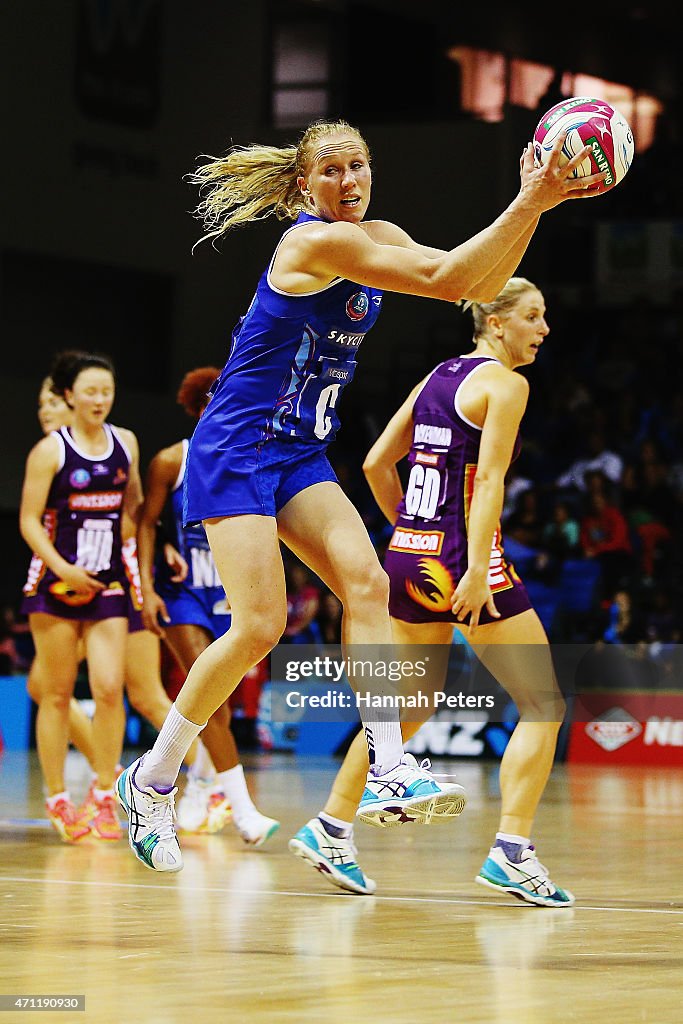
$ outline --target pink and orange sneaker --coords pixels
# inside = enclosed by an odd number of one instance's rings
[[[88,821],[82,817],[72,801],[63,796],[52,805],[46,802],[46,809],[48,818],[65,843],[75,843],[89,835],[91,831]]]
[[[208,801],[207,816],[204,828],[208,833],[213,834],[222,830],[232,817],[232,808],[230,802],[222,790],[217,789],[212,791]]]
[[[113,841],[123,838],[123,831],[118,816],[117,804],[113,792],[107,794],[98,800],[95,791],[95,786],[93,781],[79,812],[83,821],[88,823],[92,838]]]

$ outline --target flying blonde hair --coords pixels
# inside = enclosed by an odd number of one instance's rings
[[[236,227],[274,215],[280,220],[295,219],[307,205],[297,183],[297,178],[306,174],[316,149],[322,140],[341,134],[356,136],[370,160],[369,148],[359,130],[343,120],[313,122],[303,133],[296,146],[277,147],[259,144],[234,147],[221,157],[207,157],[207,161],[185,177],[186,181],[198,186],[202,198],[193,212],[194,216],[203,223],[204,235],[198,240],[216,239]]]

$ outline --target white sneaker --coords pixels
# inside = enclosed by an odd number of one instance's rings
[[[538,861],[534,847],[530,846],[523,851],[519,862],[510,861],[501,847],[492,847],[475,881],[490,888],[508,893],[523,901],[549,907],[569,907],[574,904],[575,898],[572,893],[555,885],[549,878],[547,868]]]
[[[446,777],[432,774],[429,760],[425,759],[419,765],[413,755],[405,752],[399,765],[382,775],[375,775],[370,771],[367,777],[366,785],[356,816],[365,823],[378,827],[390,827],[409,822],[427,824],[459,816],[466,805],[465,789],[456,783],[436,781]]]
[[[129,844],[138,859],[146,866],[156,871],[175,872],[182,870],[183,861],[174,826],[174,805],[175,787],[169,794],[161,794],[151,787],[138,787],[135,781],[135,774],[143,759],[139,758],[123,771],[116,781],[115,792],[118,801],[129,818]]]
[[[203,781],[188,774],[184,791],[178,802],[176,810],[176,817],[178,828],[183,831],[192,833],[200,831],[206,824],[208,816],[208,806],[211,793],[212,783]]]
[[[250,846],[259,847],[280,829],[280,822],[264,815],[255,810],[237,819],[233,818],[236,829],[243,841]]]
[[[288,844],[290,851],[305,860],[318,870],[326,880],[338,887],[354,893],[372,895],[376,890],[376,882],[364,874],[357,862],[357,852],[352,837],[344,838],[336,838],[329,835],[318,818],[314,818],[301,828]]]

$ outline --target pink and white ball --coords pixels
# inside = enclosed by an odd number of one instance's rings
[[[633,132],[623,115],[610,104],[599,98],[578,96],[566,99],[549,109],[539,121],[533,136],[534,156],[537,167],[547,162],[558,135],[566,131],[567,137],[562,147],[560,167],[576,155],[588,144],[593,152],[581,162],[573,177],[580,178],[605,170],[609,173],[604,181],[591,195],[601,194],[614,188],[625,176],[632,162],[634,154],[634,143]]]

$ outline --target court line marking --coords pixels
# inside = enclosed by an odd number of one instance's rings
[[[48,829],[52,827],[48,818],[42,819],[2,818],[0,821],[0,828],[15,829],[24,829],[33,828]]]
[[[262,896],[278,896],[320,899],[343,899],[348,901],[349,893],[316,893],[291,890],[253,889],[190,885],[177,887],[172,891],[216,893]],[[376,900],[385,902],[418,903],[476,906],[507,910],[534,909],[530,904],[522,906],[521,901],[501,903],[483,900],[441,897],[373,895],[364,897],[363,900]],[[22,876],[0,876],[0,883],[20,883],[54,885],[105,887],[120,889],[161,889],[158,883],[98,881]],[[574,904],[571,908],[538,908],[559,911],[589,911],[613,913],[658,914],[672,916],[683,916],[683,907],[661,908],[615,907]]]

